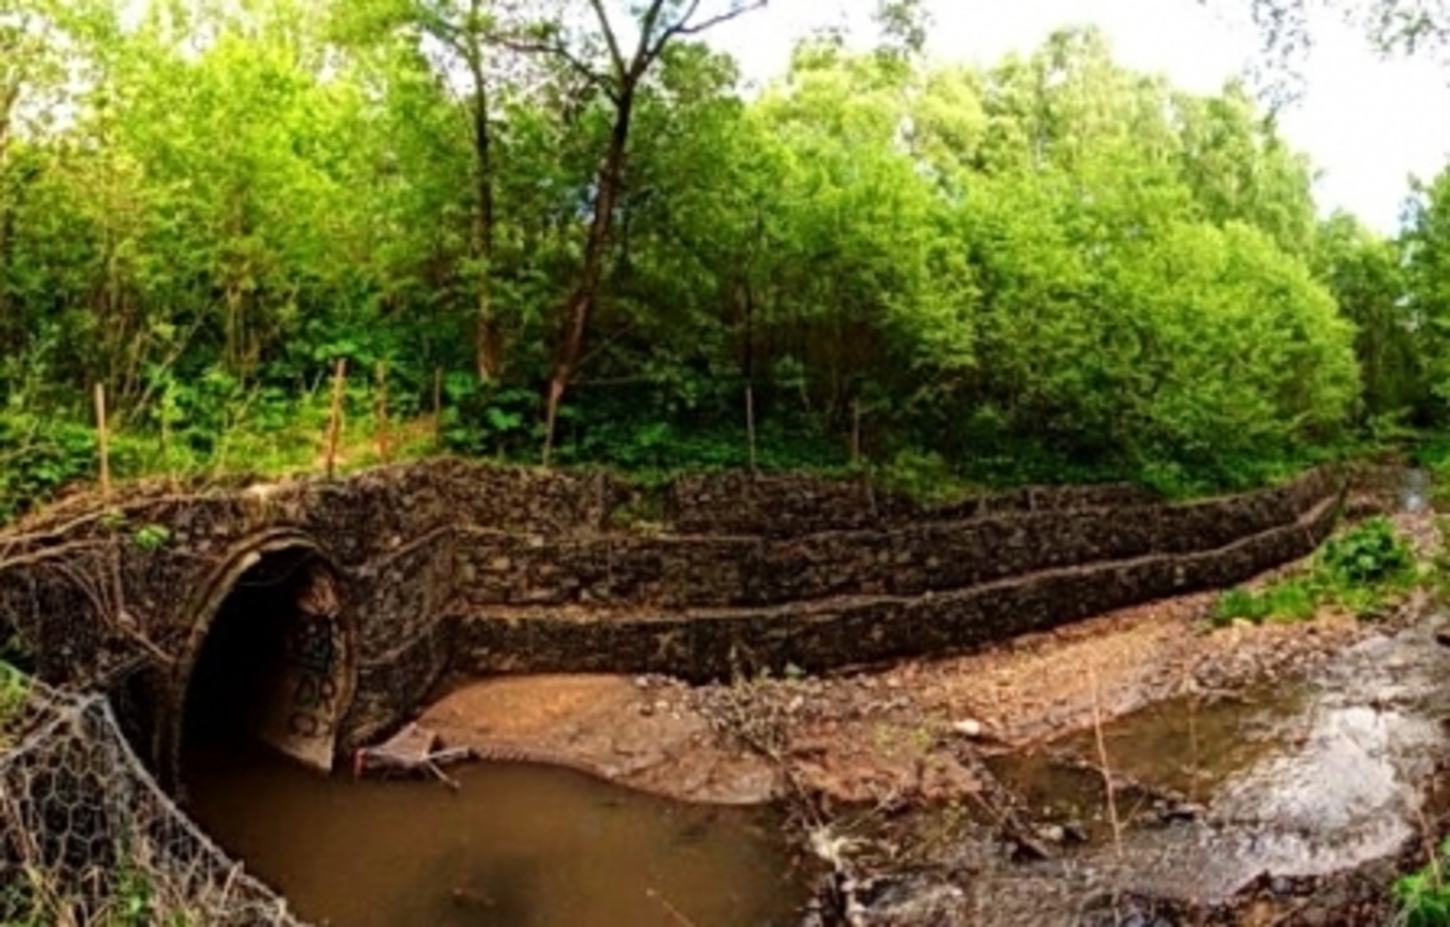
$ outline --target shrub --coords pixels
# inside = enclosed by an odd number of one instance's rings
[[[1369,586],[1401,579],[1413,568],[1413,555],[1409,548],[1396,534],[1388,519],[1378,517],[1365,522],[1346,534],[1331,540],[1325,547],[1320,561],[1332,579],[1350,586]]]

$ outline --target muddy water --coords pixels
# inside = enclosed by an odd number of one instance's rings
[[[1115,775],[1197,803],[1260,760],[1280,752],[1286,724],[1309,703],[1310,696],[1306,686],[1261,687],[1226,698],[1179,698],[1156,704],[1104,726],[1103,746]],[[1095,768],[1099,755],[1095,736],[1091,731],[1075,734],[1040,749],[988,759],[988,766],[1013,793],[1023,798],[1032,812],[1050,819],[1065,819],[1088,825],[1105,823],[1105,793],[1101,774]]]
[[[284,893],[300,916],[336,927],[487,927],[750,927],[796,923],[805,893],[796,880],[776,822],[768,813],[691,807],[652,799],[559,769],[489,764],[457,769],[458,793],[432,782],[382,782],[320,777],[261,753],[230,750],[190,756],[186,772],[191,809],[206,830],[264,880]]]
[[[1126,792],[1117,811],[1128,824],[1118,845],[1104,837],[1105,804],[1100,775],[1082,767],[1097,760],[1092,736],[1071,738],[1034,753],[996,762],[1004,781],[1021,792],[1038,815],[1080,823],[1098,839],[1051,862],[987,875],[975,889],[996,901],[981,923],[1072,923],[1094,898],[1124,892],[1205,904],[1222,902],[1262,873],[1291,878],[1331,875],[1394,856],[1413,834],[1450,759],[1446,722],[1450,715],[1450,650],[1435,643],[1434,628],[1446,619],[1438,615],[1407,631],[1375,637],[1346,652],[1302,685],[1258,690],[1207,706],[1201,700],[1168,702],[1104,728],[1110,767],[1151,787],[1190,797],[1200,804],[1194,819],[1154,814],[1150,803]]]

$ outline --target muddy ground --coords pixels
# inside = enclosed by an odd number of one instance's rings
[[[1091,732],[1156,705],[1268,702],[1277,690],[1332,667],[1337,659],[1424,623],[1433,606],[1428,592],[1417,592],[1372,624],[1332,612],[1296,625],[1209,627],[1216,594],[1202,594],[1133,608],[964,657],[915,661],[821,678],[758,679],[695,689],[666,678],[540,677],[460,683],[424,713],[421,722],[451,745],[473,747],[484,757],[552,762],[581,769],[623,784],[687,801],[721,803],[783,802],[797,811],[805,841],[827,871],[820,921],[858,924],[1103,923],[1371,924],[1389,921],[1384,890],[1397,866],[1409,866],[1421,851],[1412,841],[1370,863],[1296,879],[1261,877],[1203,904],[1067,885],[1083,873],[1113,867],[1075,861],[1072,845],[1108,846],[1118,831],[1154,818],[1165,826],[1206,816],[1193,789],[1167,775],[1139,782],[1125,769],[1111,774],[1124,820],[1056,815],[1036,804],[1031,775],[1022,776],[1018,758],[1049,755],[1035,775],[1104,777]],[[1439,548],[1432,516],[1406,513],[1396,520],[1427,561]],[[1066,891],[1057,907],[1040,899]],[[1001,861],[1038,867],[1002,870]]]
[[[664,677],[589,676],[504,678],[460,684],[423,713],[420,724],[439,733],[448,745],[474,747],[486,757],[537,759],[578,768],[632,787],[687,801],[753,805],[785,796],[791,776],[796,784],[842,803],[886,802],[909,796],[940,802],[981,790],[981,758],[1025,748],[1092,726],[1095,706],[1103,722],[1190,692],[1209,697],[1305,672],[1325,657],[1396,625],[1398,616],[1374,626],[1334,613],[1303,624],[1209,628],[1208,618],[1217,594],[1202,594],[1121,611],[1049,634],[1029,636],[978,654],[953,659],[911,662],[837,677],[751,680],[732,685],[691,687]],[[1410,602],[1400,612],[1412,613],[1422,603]]]

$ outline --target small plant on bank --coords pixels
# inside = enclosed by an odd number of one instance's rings
[[[1388,518],[1378,517],[1365,522],[1346,534],[1330,540],[1326,545],[1320,558],[1321,565],[1334,580],[1349,586],[1370,586],[1400,580],[1413,571],[1414,559],[1409,547],[1398,536]]]
[[[136,546],[145,551],[155,551],[161,548],[170,540],[171,534],[168,528],[162,525],[154,524],[147,524],[137,529],[133,538]]]
[[[1414,556],[1408,545],[1398,536],[1387,518],[1373,518],[1326,543],[1307,575],[1274,583],[1257,592],[1241,587],[1228,590],[1219,598],[1212,616],[1213,625],[1223,627],[1240,620],[1258,624],[1268,621],[1294,622],[1312,619],[1321,607],[1337,606],[1365,619],[1377,615],[1393,596],[1410,588],[1417,578]]]
[[[1450,927],[1450,890],[1444,882],[1443,874],[1446,864],[1450,862],[1450,839],[1440,846],[1438,854],[1423,869],[1397,879],[1393,887],[1393,895],[1401,916],[1401,922],[1408,927]]]
[[[21,717],[30,694],[30,689],[28,681],[24,674],[8,663],[0,661],[0,750],[7,749],[11,746],[9,732]]]

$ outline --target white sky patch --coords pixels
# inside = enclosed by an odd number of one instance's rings
[[[1396,230],[1411,174],[1429,179],[1446,165],[1450,148],[1450,72],[1430,59],[1381,60],[1362,35],[1327,15],[1314,25],[1316,48],[1306,67],[1303,98],[1281,115],[1281,131],[1295,147],[1308,153],[1320,174],[1316,192],[1323,213],[1345,208],[1384,233]],[[1226,12],[1245,7],[1244,0],[1214,0],[1207,8],[1195,0],[928,0],[934,20],[927,51],[935,59],[990,64],[1011,51],[1029,52],[1053,30],[1070,25],[1098,25],[1109,37],[1120,62],[1135,69],[1166,74],[1179,88],[1200,93],[1213,93],[1253,61],[1260,41],[1250,25]],[[875,0],[772,0],[770,7],[718,28],[710,40],[739,58],[747,78],[761,82],[784,72],[794,43],[814,29],[832,25],[855,25],[864,35]]]

